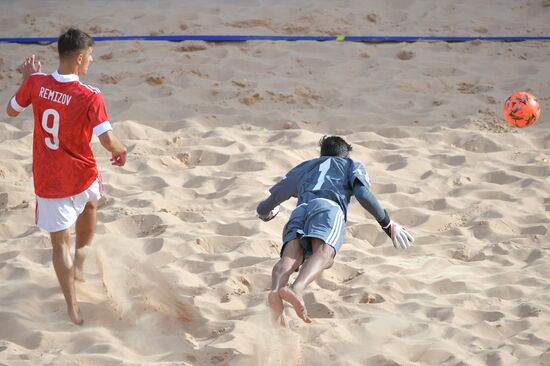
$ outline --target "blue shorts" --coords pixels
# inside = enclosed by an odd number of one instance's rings
[[[329,245],[338,253],[344,241],[345,227],[345,221],[343,212],[338,204],[330,200],[322,198],[317,198],[296,207],[292,213],[283,231],[283,247],[281,251],[281,256],[286,244],[290,241],[296,239],[300,239],[300,244],[304,251],[304,259],[307,259],[312,253],[312,249],[311,238],[317,238]]]

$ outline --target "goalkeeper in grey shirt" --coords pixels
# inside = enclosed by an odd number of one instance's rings
[[[297,206],[293,211],[283,231],[283,243],[280,259],[274,267],[272,274],[272,288],[268,298],[268,304],[271,309],[274,321],[287,327],[287,321],[284,315],[283,301],[290,303],[300,318],[307,323],[311,323],[303,299],[303,294],[306,287],[326,269],[331,267],[335,256],[343,244],[348,207],[352,194],[359,202],[378,222],[391,239],[395,248],[406,249],[410,247],[414,239],[405,229],[390,219],[387,212],[382,208],[370,190],[370,181],[367,173],[362,164],[349,158],[352,147],[343,138],[336,136],[324,137],[320,142],[321,149],[320,157],[302,163],[290,170],[284,178],[270,189],[271,195],[257,206],[258,216],[265,221],[269,221],[277,215],[281,203],[292,197],[298,197]],[[297,278],[292,285],[288,286],[289,276],[300,268]]]

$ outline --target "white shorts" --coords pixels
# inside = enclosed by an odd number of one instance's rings
[[[92,201],[99,201],[103,192],[103,187],[99,178],[91,184],[88,189],[81,193],[70,197],[50,199],[36,196],[36,207],[35,218],[36,224],[39,228],[49,232],[56,232],[64,230],[72,226],[76,221],[79,215],[83,212],[87,202]]]

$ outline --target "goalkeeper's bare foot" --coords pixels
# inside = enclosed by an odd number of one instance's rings
[[[309,323],[313,322],[309,316],[308,316],[304,301],[301,295],[288,286],[287,286],[280,289],[278,293],[282,300],[286,301],[292,305],[296,313],[304,322]]]
[[[268,296],[268,305],[270,308],[272,317],[272,321],[276,324],[278,324],[286,328],[288,327],[288,322],[284,313],[284,305],[280,296],[277,291],[271,291]]]

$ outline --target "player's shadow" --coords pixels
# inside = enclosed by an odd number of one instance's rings
[[[304,300],[308,313],[311,318],[334,318],[334,312],[327,306],[316,301],[315,296],[311,293],[309,293],[304,296]]]

